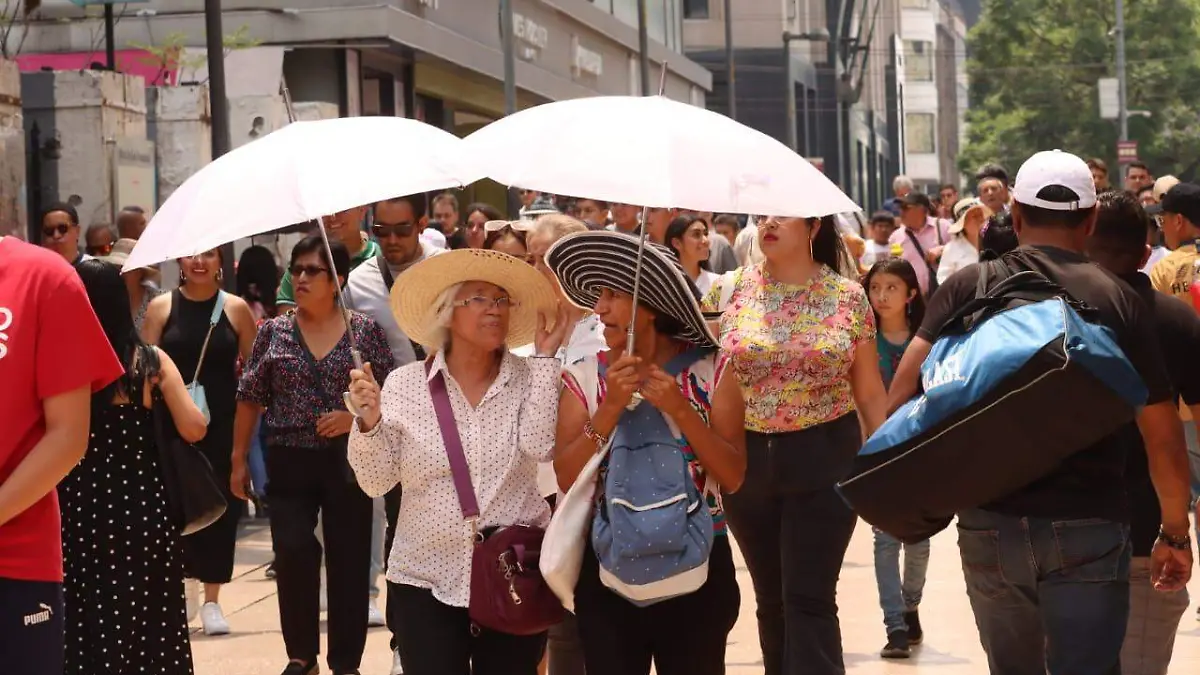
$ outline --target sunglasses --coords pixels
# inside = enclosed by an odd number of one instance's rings
[[[411,236],[415,230],[416,224],[411,222],[390,224],[376,222],[370,226],[373,234],[377,239],[381,239],[391,236],[395,236],[405,238]]]
[[[298,278],[305,274],[311,277],[316,277],[324,274],[328,274],[330,268],[316,265],[307,265],[298,264],[291,266],[289,270],[293,278]]]
[[[100,257],[101,256],[106,256],[112,252],[114,245],[112,244],[104,244],[106,245],[94,246],[87,246],[86,250],[89,255]]]
[[[44,237],[49,238],[55,236],[55,232],[60,236],[65,236],[70,230],[71,226],[67,224],[58,224],[60,225],[49,227],[49,228],[43,226],[41,230]]]
[[[507,227],[520,232],[528,232],[533,231],[536,227],[536,223],[531,220],[517,220],[513,221],[503,220],[491,220],[484,223],[484,228],[485,232],[494,232],[499,231]]]

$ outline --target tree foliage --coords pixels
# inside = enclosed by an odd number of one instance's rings
[[[968,139],[959,159],[960,169],[969,174],[985,162],[998,161],[1013,171],[1035,151],[1058,148],[1086,157],[1097,156],[1115,166],[1117,122],[1099,118],[1098,78],[1115,77],[1115,3],[1111,0],[984,0],[982,17],[968,35],[970,94]],[[1200,86],[1200,56],[1195,51],[1200,13],[1200,0],[1125,0],[1128,109],[1150,111],[1150,118],[1134,116],[1129,119],[1130,139],[1139,141],[1139,156],[1159,175],[1183,170],[1200,156]]]

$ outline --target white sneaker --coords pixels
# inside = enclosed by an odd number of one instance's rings
[[[368,627],[381,627],[386,625],[386,621],[384,616],[377,606],[376,601],[372,599],[369,601],[368,610]]]
[[[393,652],[393,664],[389,675],[404,675],[399,652],[397,650]]]
[[[210,602],[204,604],[200,610],[200,614],[204,632],[208,636],[228,635],[230,632],[230,627],[224,616],[220,606],[216,603]]]
[[[200,582],[196,579],[185,579],[185,600],[187,621],[190,623],[195,619],[200,609]]]

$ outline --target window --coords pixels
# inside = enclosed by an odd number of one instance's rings
[[[930,154],[935,152],[935,115],[931,113],[906,113],[905,118],[905,136],[906,152],[911,153],[919,153]]]
[[[905,76],[907,81],[933,81],[933,47],[931,42],[925,41],[911,41],[905,40],[904,45]]]
[[[684,0],[683,19],[706,19],[710,18],[709,9],[709,0]]]
[[[900,5],[902,9],[925,9],[929,8],[929,0],[901,0]]]

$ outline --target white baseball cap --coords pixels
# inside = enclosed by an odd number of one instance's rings
[[[1013,199],[1022,204],[1058,211],[1072,211],[1094,207],[1098,201],[1094,181],[1089,168],[1083,160],[1074,154],[1057,150],[1037,152],[1023,164],[1017,174],[1013,191]],[[1038,195],[1044,188],[1057,186],[1069,189],[1079,196],[1077,200],[1065,202],[1042,199]]]

